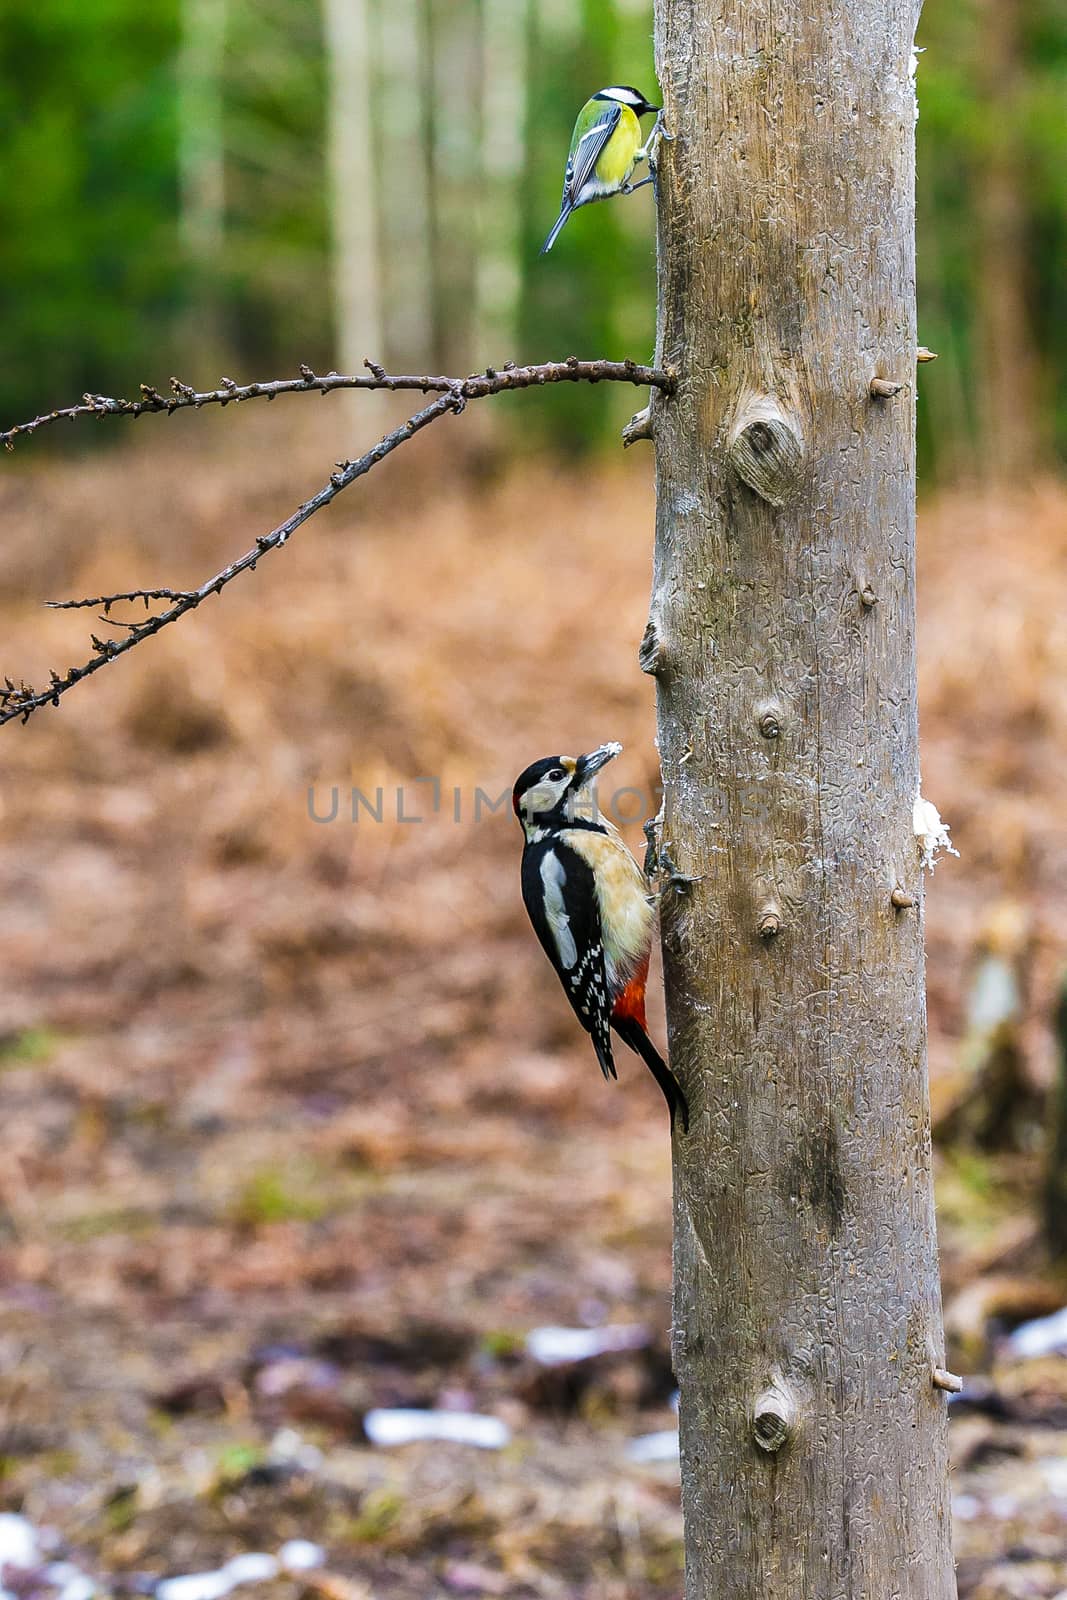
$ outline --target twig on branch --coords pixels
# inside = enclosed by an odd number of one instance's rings
[[[122,602],[142,600],[146,608],[151,601],[166,599],[180,601],[190,599],[194,591],[176,590],[164,587],[153,589],[135,589],[103,596],[61,601],[46,601],[45,605],[51,609],[77,609],[103,607],[105,618],[112,605]]]
[[[445,376],[388,374],[377,362],[366,360],[367,373],[352,376],[332,372],[322,377],[302,363],[301,377],[240,385],[225,377],[215,390],[200,391],[172,377],[169,396],[146,384],[140,385],[140,400],[85,394],[82,403],[58,409],[0,432],[0,444],[11,450],[17,438],[28,436],[56,422],[84,417],[135,416],[216,405],[224,406],[257,398],[272,400],[280,395],[316,392],[326,394],[339,390],[413,391],[460,394],[466,401],[506,391],[565,382],[623,382],[672,392],[675,380],[671,373],[630,361],[582,360],[572,356],[564,361],[522,366],[512,363],[461,379]]]
[[[440,416],[462,410],[466,402],[460,393],[453,390],[440,396],[378,442],[358,460],[342,462],[327,484],[268,534],[259,537],[249,551],[193,591],[137,590],[87,600],[50,603],[59,608],[104,605],[105,611],[116,601],[178,597],[169,610],[136,623],[125,623],[128,636],[119,640],[102,640],[91,634],[94,656],[81,667],[71,667],[64,677],[52,671],[48,689],[37,691],[26,685],[17,686],[8,678],[0,689],[0,726],[16,719],[26,722],[33,712],[48,704],[58,705],[60,697],[80,682],[197,607],[212,594],[218,594],[243,572],[254,570],[262,557],[285,544],[292,532],[405,441]]]

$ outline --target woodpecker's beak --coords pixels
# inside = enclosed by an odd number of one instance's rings
[[[584,788],[603,767],[621,753],[623,746],[617,742],[609,742],[588,753],[577,758],[576,767],[577,788]]]

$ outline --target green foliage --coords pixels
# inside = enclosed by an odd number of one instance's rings
[[[58,1043],[57,1036],[47,1027],[33,1027],[0,1036],[0,1071],[10,1067],[45,1064],[54,1053]]]
[[[181,300],[181,278],[175,252],[176,191],[173,62],[177,38],[175,0],[138,8],[123,0],[95,0],[91,7],[74,0],[41,0],[32,6],[4,0],[0,33],[0,136],[5,154],[5,176],[0,192],[0,306],[6,344],[0,377],[0,403],[6,416],[50,408],[66,396],[133,383],[141,374],[131,364],[152,350],[154,367],[169,355],[169,332]]]
[[[248,1177],[230,1208],[230,1218],[236,1225],[249,1228],[283,1222],[314,1222],[324,1216],[329,1210],[328,1202],[319,1189],[314,1172],[304,1166],[294,1164],[290,1169],[282,1170],[272,1166],[256,1170]]]
[[[388,1484],[366,1492],[361,1501],[358,1516],[350,1521],[345,1531],[348,1541],[358,1544],[377,1544],[385,1540],[396,1526],[404,1510],[404,1498],[398,1489]]]

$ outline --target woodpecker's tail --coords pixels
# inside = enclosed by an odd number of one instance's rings
[[[683,1131],[689,1133],[689,1109],[685,1095],[677,1081],[659,1054],[646,1032],[634,1018],[624,1016],[613,1020],[612,1025],[622,1040],[644,1060],[660,1087],[668,1106],[672,1130],[674,1126],[676,1114],[680,1115]]]
[[[603,1039],[595,1030],[591,1036],[603,1076],[609,1082],[617,1078],[617,1072],[615,1067],[611,1045],[610,1035],[605,1028]]]
[[[566,200],[561,209],[560,214],[541,247],[540,254],[543,255],[551,249],[568,218],[573,208]]]

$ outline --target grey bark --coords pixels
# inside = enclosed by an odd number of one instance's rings
[[[656,60],[673,142],[661,149],[659,363],[677,369],[677,394],[652,398],[659,492],[654,589],[641,663],[656,676],[665,805],[660,841],[664,954],[672,1064],[689,1094],[694,1131],[675,1140],[675,1358],[679,1387],[688,1600],[947,1600],[956,1593],[949,1535],[945,1395],[933,1378],[944,1362],[931,1176],[920,867],[911,814],[918,787],[914,570],[914,101],[909,64],[918,4],[888,0],[656,0]]]

